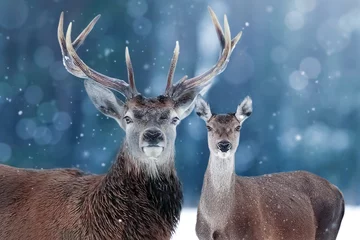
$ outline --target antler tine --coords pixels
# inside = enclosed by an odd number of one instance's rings
[[[78,36],[72,43],[75,50],[77,50],[84,42],[89,33],[90,33],[97,22],[100,19],[101,15],[100,14],[96,16],[88,25]]]
[[[210,14],[212,22],[215,27],[216,32],[222,48],[223,50],[225,46],[225,39],[224,34],[222,28],[214,11],[209,7],[208,6],[208,10]]]
[[[133,69],[129,52],[129,48],[127,46],[125,49],[125,56],[126,66],[128,74],[128,79],[131,90],[135,93],[133,94],[137,95],[138,93],[138,91],[136,89],[134,73],[134,69]]]
[[[233,50],[241,38],[242,36],[242,31],[241,31],[232,39],[231,44],[232,52]]]
[[[134,72],[133,69],[129,52],[128,47],[126,47],[125,50],[125,56],[127,69],[128,77],[128,81],[131,89],[136,96],[138,93],[137,89],[136,88],[134,76]]]
[[[75,76],[81,78],[86,78],[87,76],[77,67],[70,61],[69,60],[69,55],[68,51],[66,47],[66,43],[63,30],[64,13],[62,11],[61,13],[58,26],[58,39],[62,54],[63,58],[63,63],[68,72],[69,72]]]
[[[179,43],[180,42],[176,41],[176,45],[174,51],[170,66],[168,74],[166,89],[165,93],[168,94],[168,93],[172,86],[172,82],[173,78],[175,72],[178,59],[179,55]]]
[[[226,15],[224,15],[224,30],[222,29],[217,17],[213,10],[209,7],[208,7],[210,15],[216,31],[222,49],[221,54],[219,58],[217,63],[210,69],[204,73],[200,75],[181,82],[177,82],[171,89],[171,94],[175,97],[181,95],[186,92],[190,91],[194,91],[199,92],[205,87],[211,83],[211,79],[222,72],[226,67],[232,52],[238,42],[241,38],[242,32],[239,32],[232,40],[230,29]]]
[[[85,39],[92,29],[98,20],[100,15],[96,16],[83,31],[79,35],[74,42],[71,41],[71,37],[72,23],[69,24],[66,34],[66,38],[64,37],[63,26],[63,13],[61,13],[58,28],[58,38],[62,53],[63,57],[63,61],[64,65],[68,72],[77,77],[86,79],[88,78],[93,80],[107,87],[119,92],[125,96],[126,98],[130,98],[136,95],[125,81],[107,76],[97,72],[86,65],[80,58],[77,54],[75,48],[78,48],[83,43]]]
[[[72,43],[73,46],[76,51],[83,43],[88,35],[92,30],[95,25],[101,16],[100,14],[96,16],[88,25],[79,35]],[[61,12],[58,28],[58,38],[62,53],[62,54],[66,56],[67,54],[65,39],[63,31],[64,12]]]
[[[212,21],[215,27],[217,34],[219,40],[222,48],[223,49],[225,45],[225,39],[224,34],[222,30],[221,26],[216,15],[213,10],[209,7],[208,6],[209,13],[210,11]],[[232,39],[231,44],[231,46],[232,50],[233,50],[240,39],[242,35],[242,31],[241,31]]]

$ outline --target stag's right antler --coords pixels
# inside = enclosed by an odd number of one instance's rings
[[[64,15],[62,11],[60,18],[58,28],[58,38],[62,53],[63,57],[63,63],[68,72],[72,74],[77,77],[87,79],[91,79],[101,84],[106,87],[113,89],[119,92],[124,95],[128,99],[138,95],[135,85],[134,75],[129,53],[127,46],[125,51],[126,63],[128,71],[128,76],[129,84],[122,80],[110,77],[97,72],[86,65],[79,57],[76,52],[76,51],[84,41],[100,17],[100,15],[97,15],[72,43],[71,39],[71,35],[72,23],[69,24],[66,35],[66,39],[64,36],[63,27],[63,23]]]
[[[172,85],[172,81],[179,53],[179,47],[177,42],[176,45],[170,67],[168,78],[167,86],[165,94],[173,98],[177,98],[183,95],[188,94],[197,94],[203,89],[211,83],[211,79],[225,70],[230,57],[233,50],[240,39],[243,32],[239,32],[231,41],[231,36],[230,29],[226,15],[224,17],[224,28],[225,30],[224,33],[217,18],[213,10],[209,7],[208,7],[211,17],[217,33],[218,38],[220,42],[222,49],[221,54],[219,58],[217,63],[210,69],[204,73],[188,80],[186,76],[179,80],[176,84]]]

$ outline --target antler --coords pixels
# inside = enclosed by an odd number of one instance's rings
[[[197,94],[203,89],[211,83],[211,79],[225,70],[230,57],[233,50],[240,39],[243,32],[239,32],[231,41],[231,36],[230,29],[226,14],[224,17],[224,31],[223,31],[217,18],[213,10],[209,7],[208,7],[212,21],[215,27],[217,34],[219,40],[222,48],[221,54],[219,58],[217,63],[210,69],[204,73],[198,76],[188,79],[186,75],[174,85],[172,85],[172,80],[176,66],[177,60],[179,53],[179,49],[178,42],[175,48],[173,57],[171,63],[168,78],[167,86],[165,94],[172,97],[172,98],[176,98],[182,95],[190,93]]]
[[[168,74],[167,84],[166,87],[166,92],[164,93],[168,94],[168,91],[170,91],[172,87],[172,82],[176,67],[178,59],[179,53],[179,45],[178,41],[176,41],[176,45],[174,51],[170,66]]]
[[[66,38],[64,37],[63,26],[64,13],[62,11],[60,18],[58,28],[58,39],[62,53],[63,59],[63,63],[68,72],[77,77],[87,79],[91,79],[101,84],[106,87],[110,88],[121,93],[128,99],[138,95],[138,93],[136,89],[133,70],[128,50],[126,47],[125,55],[128,72],[128,78],[129,84],[122,80],[104,75],[92,69],[83,62],[77,54],[76,51],[82,44],[100,17],[100,15],[97,15],[72,43],[71,39],[71,35],[72,23],[69,24],[66,34]]]

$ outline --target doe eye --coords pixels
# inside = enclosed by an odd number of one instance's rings
[[[238,131],[239,132],[241,128],[241,126],[237,126],[235,129],[235,131]]]
[[[179,119],[178,117],[174,117],[171,122],[172,124],[176,125],[178,123]]]
[[[127,124],[129,124],[133,122],[133,121],[130,117],[126,116],[125,115],[124,119]]]
[[[210,126],[206,126],[206,127],[208,131],[212,131],[212,128]]]

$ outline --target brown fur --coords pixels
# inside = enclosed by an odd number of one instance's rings
[[[216,201],[215,193],[205,189],[210,187],[210,174],[205,175],[202,198],[203,197],[209,201],[216,202],[217,208],[227,212],[227,208],[232,213],[225,223],[221,223],[222,228],[214,229],[207,223],[200,208],[198,212],[198,218],[196,229],[200,240],[205,239],[219,239],[270,240],[288,239],[289,240],[335,240],[344,214],[344,200],[340,191],[333,185],[324,179],[311,173],[300,171],[296,172],[282,173],[262,176],[258,177],[239,177],[234,174],[233,178],[235,183],[234,188],[234,194],[229,194],[228,201]]]
[[[110,171],[105,175],[88,175],[76,169],[37,170],[21,169],[0,165],[0,240],[50,240],[81,240],[148,239],[157,239],[162,240],[169,239],[178,221],[181,208],[182,198],[181,186],[174,169],[170,175],[161,174],[155,179],[150,178],[137,168],[129,161],[125,151],[121,151]]]

